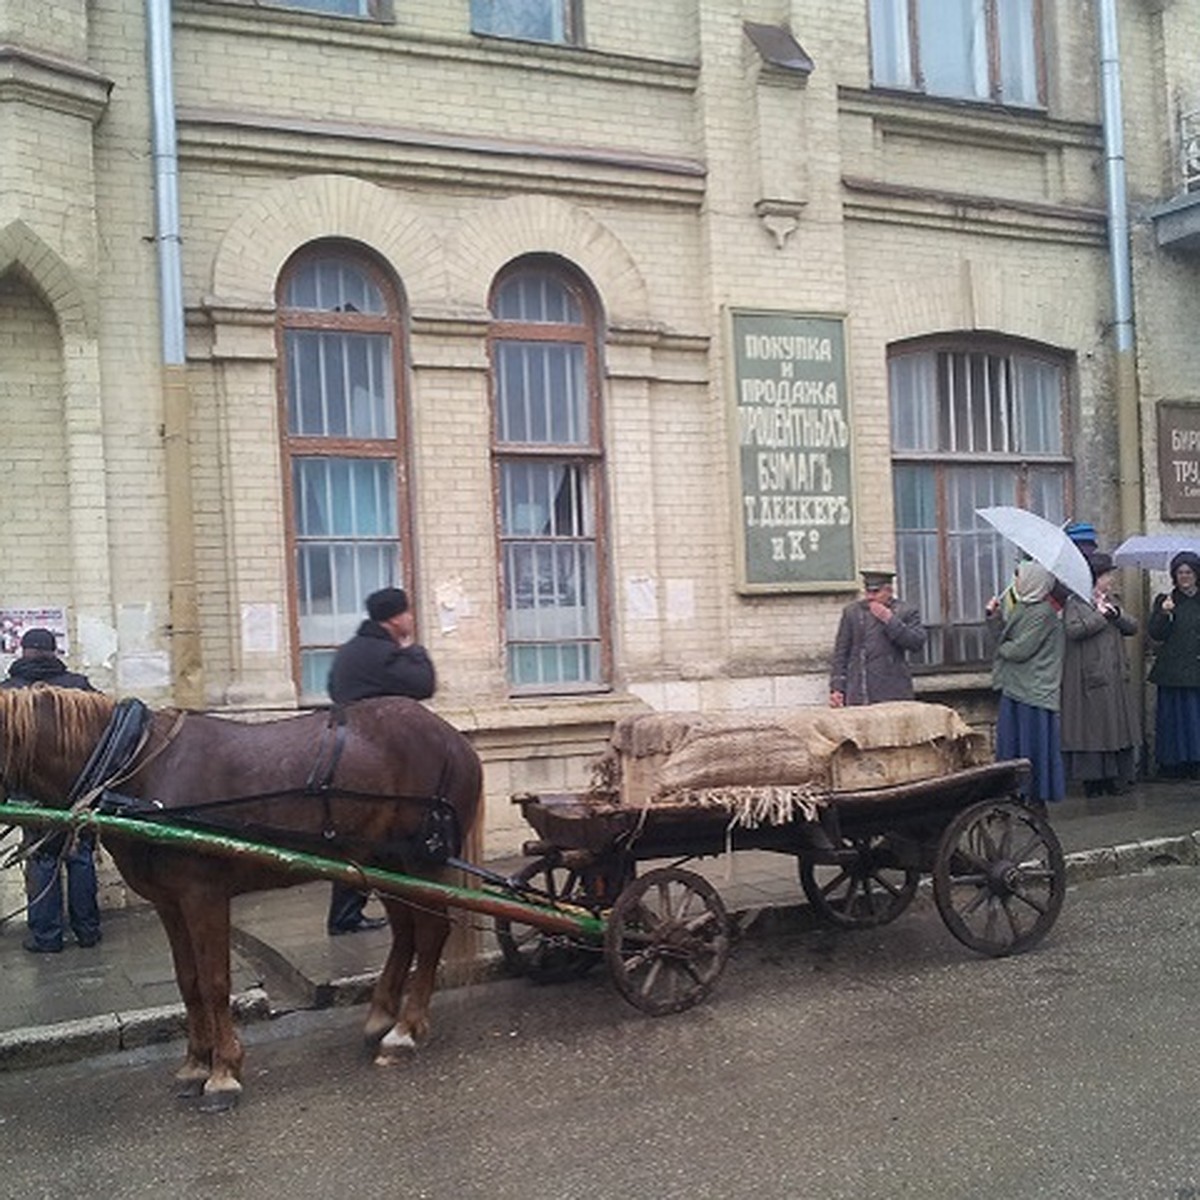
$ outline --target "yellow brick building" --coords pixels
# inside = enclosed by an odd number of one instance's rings
[[[932,630],[918,688],[986,720],[989,696],[979,611],[1012,562],[973,510],[988,503],[1027,503],[1054,519],[1087,516],[1110,547],[1126,533],[1164,527],[1157,464],[1158,403],[1196,404],[1198,286],[1190,246],[1186,115],[1200,108],[1200,0],[1121,0],[1115,3],[1136,298],[1136,375],[1123,383],[1114,333],[1097,5],[1085,0],[949,0],[938,23],[917,0],[443,0],[145,0],[0,1],[0,411],[4,422],[1,611],[63,610],[70,662],[113,692],[254,717],[320,702],[330,651],[356,627],[365,593],[387,582],[407,586],[440,677],[437,709],[473,735],[488,768],[487,852],[511,851],[524,835],[505,800],[513,790],[579,787],[614,718],[638,708],[721,709],[823,702],[833,629],[862,566],[894,567]],[[162,315],[176,285],[186,322],[183,361],[171,362]],[[146,48],[156,13],[169,38],[168,80]],[[162,213],[168,192],[178,191],[178,226]]]

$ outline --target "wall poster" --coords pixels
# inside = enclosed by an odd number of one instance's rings
[[[730,310],[736,505],[735,527],[738,548],[739,592],[855,590],[854,525],[851,448],[844,323],[841,317],[770,311]]]

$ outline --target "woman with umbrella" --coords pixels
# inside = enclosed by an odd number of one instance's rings
[[[1037,561],[1025,560],[1018,565],[1011,590],[1014,603],[1005,613],[997,596],[987,606],[988,625],[999,633],[993,665],[993,687],[1001,693],[996,732],[996,759],[1028,758],[1033,765],[1027,802],[1040,805],[1065,798],[1065,777],[1062,757],[1059,713],[1064,645],[1063,622],[1049,597],[1056,577]]]
[[[1066,640],[1063,670],[1061,714],[1063,759],[1069,779],[1082,783],[1085,795],[1117,794],[1128,789],[1135,779],[1135,749],[1140,740],[1138,719],[1128,688],[1128,667],[1123,640],[1137,633],[1138,623],[1123,613],[1111,588],[1115,579],[1114,561],[1107,553],[1093,552],[1089,561],[1094,581],[1091,603],[1072,594],[1065,601],[1063,617]]]
[[[1173,585],[1171,593],[1156,596],[1147,626],[1148,636],[1159,645],[1149,678],[1156,686],[1156,756],[1159,768],[1165,774],[1194,777],[1200,773],[1200,556],[1189,549],[1173,555],[1169,567]]]

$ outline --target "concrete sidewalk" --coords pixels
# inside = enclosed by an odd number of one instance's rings
[[[69,943],[60,955],[33,955],[23,949],[24,921],[21,917],[0,928],[0,1069],[12,1069],[138,1047],[182,1037],[183,1017],[166,938],[152,909],[141,907],[105,913],[103,942],[86,950]],[[364,1002],[386,956],[390,936],[387,929],[331,938],[324,932],[329,883],[315,882],[280,891],[241,897],[234,902],[233,985],[240,1020],[264,1019],[290,1010]],[[1072,880],[1122,873],[1165,862],[1200,863],[1200,803],[1200,782],[1145,782],[1125,796],[1095,799],[1071,798],[1051,810],[1050,819],[1067,852]],[[792,858],[763,852],[743,852],[691,864],[714,882],[731,912],[787,908],[804,904]],[[481,929],[490,929],[490,920],[479,914],[459,914]],[[472,972],[476,979],[496,965],[485,963]],[[491,864],[504,874],[513,863]]]

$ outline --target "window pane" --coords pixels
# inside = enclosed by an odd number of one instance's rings
[[[477,33],[533,40],[562,43],[572,40],[568,12],[569,0],[472,0],[471,7],[472,30]]]
[[[284,307],[310,311],[387,315],[387,306],[382,294],[366,272],[352,262],[336,258],[308,260],[290,273],[284,294]]]
[[[1004,103],[1034,106],[1039,103],[1036,57],[1036,39],[1034,25],[1034,0],[1003,0],[997,6],[997,18],[1000,46],[1001,99]]]
[[[1015,400],[1017,427],[1017,449],[1024,453],[1061,454],[1063,450],[1063,417],[1062,373],[1056,365],[1040,360],[1025,358],[1015,360]]]
[[[586,381],[586,357],[583,344],[571,343],[503,340],[495,343],[496,433],[497,441],[519,443],[588,444],[590,436]]]
[[[396,417],[391,364],[392,342],[388,334],[359,334],[291,329],[286,332],[284,341],[288,388],[288,433],[295,436],[393,439],[396,435]]]
[[[889,383],[891,402],[892,439],[895,450],[934,450],[938,448],[936,365],[935,355],[928,353],[915,353],[891,358],[889,365]]]
[[[494,315],[499,319],[509,321],[524,321],[545,324],[583,324],[583,314],[575,297],[561,281],[543,272],[523,272],[505,281],[495,292]]]
[[[396,537],[398,530],[395,465],[393,460],[298,457],[293,460],[294,518],[297,538],[337,536],[356,537]]]
[[[878,86],[911,87],[913,83],[911,63],[911,50],[907,10],[908,0],[870,0],[870,24],[872,80]]]
[[[989,99],[987,37],[985,0],[918,0],[918,25],[921,67],[925,91],[937,95],[979,99]]]
[[[329,14],[355,16],[370,16],[370,0],[268,0],[269,3],[282,7],[311,10]]]

